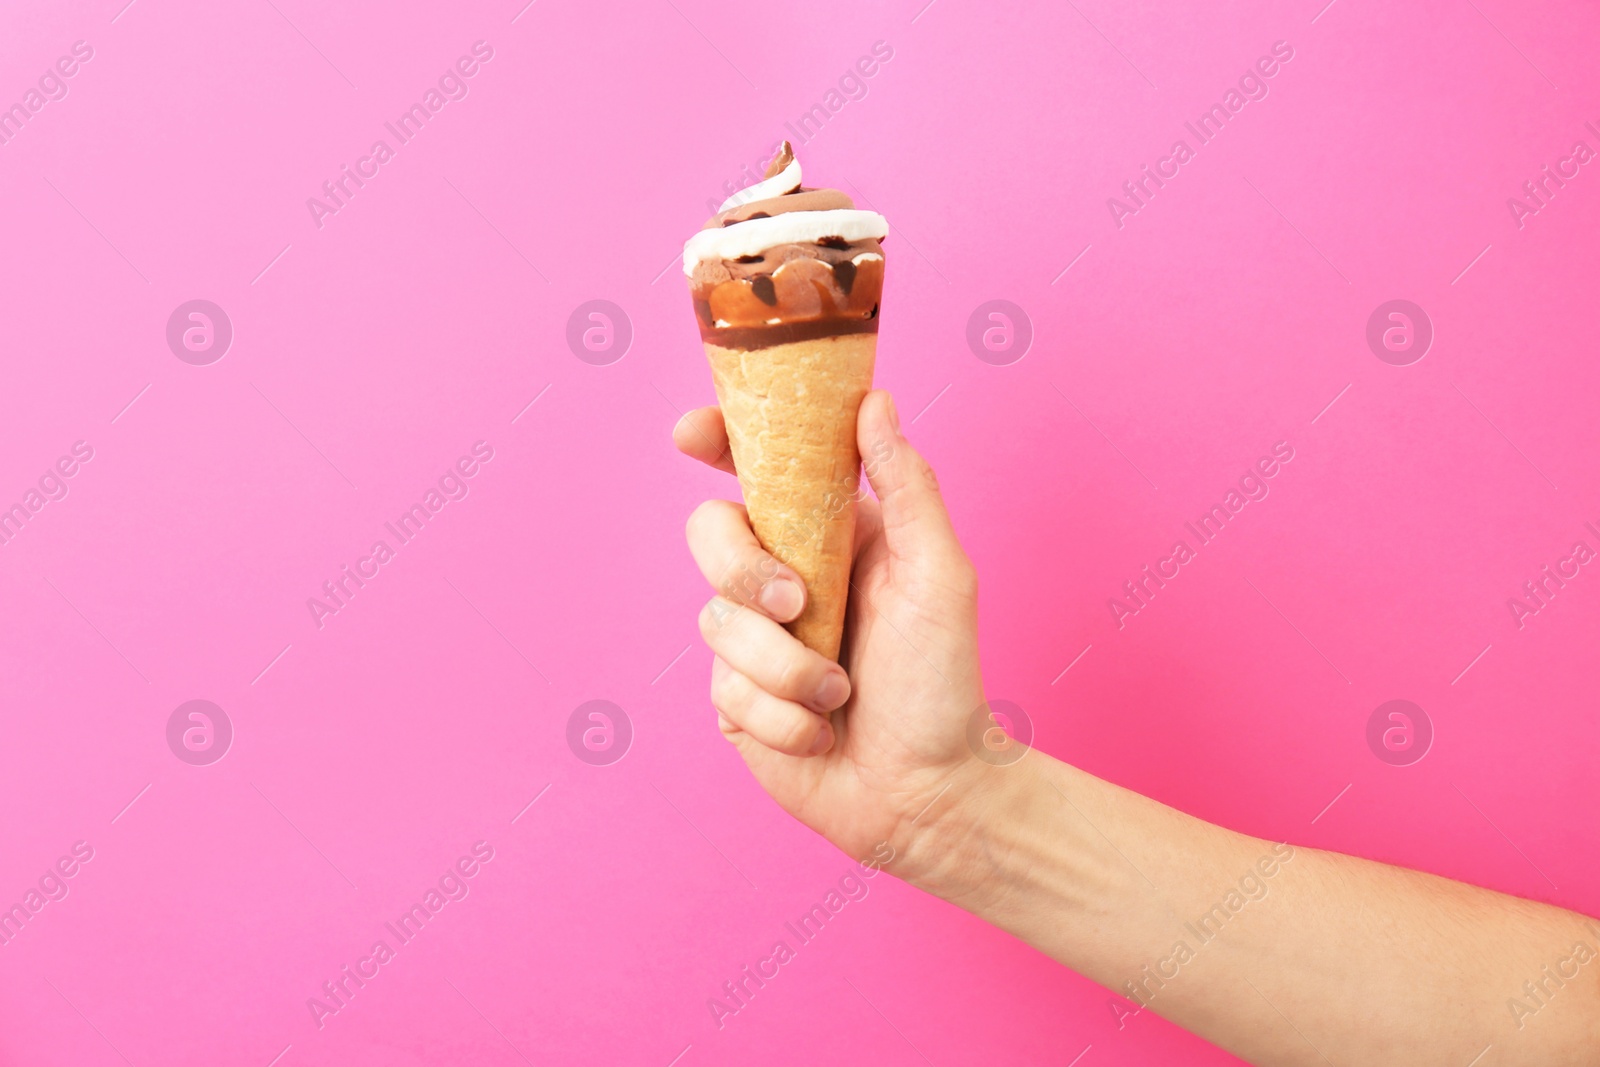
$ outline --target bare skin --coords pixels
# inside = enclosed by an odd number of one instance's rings
[[[890,872],[989,921],[1119,994],[1107,1007],[1127,1027],[1151,1011],[1262,1067],[1391,1064],[1467,1067],[1600,1065],[1600,922],[1563,909],[1349,856],[1262,840],[1211,825],[1029,749],[980,760],[967,739],[975,711],[986,722],[977,641],[977,577],[951,526],[933,472],[902,435],[889,394],[877,390],[862,403],[858,442],[876,498],[861,501],[842,669],[807,649],[779,625],[799,613],[805,592],[797,576],[762,551],[740,506],[716,499],[699,506],[687,524],[691,554],[718,594],[701,614],[702,635],[713,651],[712,698],[722,729],[763,787],[788,812],[857,859],[894,849]],[[721,413],[714,406],[689,413],[673,431],[680,451],[732,474]]]

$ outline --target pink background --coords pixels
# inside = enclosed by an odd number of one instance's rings
[[[8,6],[0,39],[0,104],[19,100],[80,39],[95,55],[0,151],[4,380],[0,395],[0,505],[11,506],[79,439],[95,454],[0,552],[0,899],[15,903],[80,839],[95,855],[0,953],[0,1063],[278,1064],[1227,1063],[1232,1059],[1148,1014],[1117,1030],[1106,992],[964,914],[882,877],[719,1031],[705,1003],[846,872],[848,859],[778,812],[716,732],[694,617],[707,593],[681,541],[692,505],[736,488],[669,449],[678,413],[713,398],[675,257],[706,206],[880,39],[894,54],[800,151],[810,181],[842,187],[892,220],[879,375],[934,465],[983,580],[983,650],[989,693],[1027,709],[1041,749],[1200,816],[1253,833],[1400,863],[1600,913],[1594,679],[1600,576],[1591,564],[1519,631],[1506,601],[1600,522],[1600,372],[1592,356],[1600,176],[1592,162],[1520,230],[1505,201],[1600,126],[1600,18],[1586,4],[1484,0],[990,5],[967,0],[781,5],[474,0],[448,5],[32,1]],[[1119,631],[1107,602],[1279,440],[1296,455],[1221,536]],[[1118,229],[1105,203],[1281,39],[1295,57],[1147,206]],[[305,604],[480,439],[495,458],[321,630]],[[495,858],[321,1030],[306,1003],[480,839]],[[480,39],[494,58],[320,230],[305,204]],[[1437,335],[1420,363],[1388,366],[1365,343],[1368,315],[1394,297],[1422,305]],[[1372,709],[1398,697],[1422,706],[1437,736],[1420,763],[1388,766],[1365,741]],[[636,735],[620,763],[591,767],[568,750],[567,717],[591,698],[623,707]],[[236,732],[225,759],[191,767],[167,747],[167,718],[191,698],[219,704]],[[988,365],[964,341],[968,316],[990,298],[1025,308],[1036,338],[1020,362]],[[220,304],[235,330],[224,359],[195,367],[167,348],[168,316],[196,297]],[[567,317],[594,298],[622,306],[634,336],[620,361],[591,366],[568,349]]]

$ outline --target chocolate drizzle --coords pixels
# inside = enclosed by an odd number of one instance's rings
[[[833,270],[834,276],[841,289],[847,296],[851,294],[857,271],[855,263],[848,260],[833,263]]]

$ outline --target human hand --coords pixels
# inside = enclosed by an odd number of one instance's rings
[[[890,395],[880,389],[865,397],[858,416],[858,444],[876,500],[862,497],[858,509],[851,591],[839,664],[807,648],[779,624],[799,615],[805,593],[799,576],[761,549],[742,506],[725,500],[706,501],[689,517],[688,545],[704,576],[719,593],[700,614],[701,634],[714,653],[711,692],[722,732],[737,748],[762,787],[786,810],[857,859],[865,859],[884,842],[897,842],[895,872],[914,883],[933,878],[943,849],[917,846],[940,821],[950,802],[933,803],[955,780],[977,772],[965,735],[968,718],[984,703],[977,646],[975,570],[956,540],[933,470],[902,435]],[[674,429],[674,442],[685,454],[733,474],[734,468],[721,411],[709,406],[687,414]]]

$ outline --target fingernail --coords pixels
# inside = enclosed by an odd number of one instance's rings
[[[900,434],[900,423],[897,408],[891,394],[888,398],[888,416],[892,428],[897,435]]]
[[[759,595],[759,603],[773,617],[780,621],[788,621],[798,615],[803,605],[803,593],[797,582],[784,578],[778,578],[765,583]]]
[[[813,756],[821,754],[831,747],[834,737],[833,731],[830,725],[825,722],[818,733],[809,750],[808,754]]]
[[[844,674],[830,671],[819,685],[815,699],[815,706],[821,711],[832,711],[843,705],[850,695],[850,685]]]

